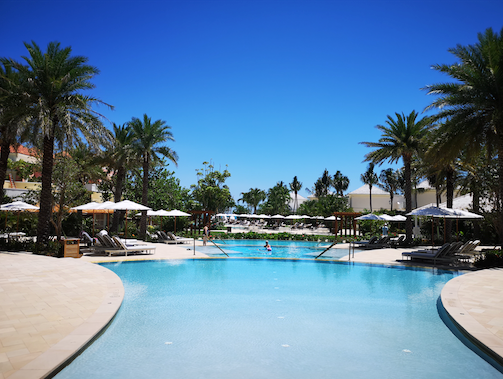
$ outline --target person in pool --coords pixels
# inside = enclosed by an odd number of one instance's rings
[[[272,251],[272,247],[270,245],[268,241],[266,241],[265,244],[265,246],[264,246],[266,250],[271,251]]]

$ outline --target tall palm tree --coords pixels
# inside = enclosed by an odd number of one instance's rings
[[[363,183],[368,185],[369,186],[370,206],[370,212],[372,212],[372,189],[373,185],[377,185],[379,182],[377,174],[374,171],[374,162],[370,162],[366,172],[363,174],[361,174],[361,179]]]
[[[27,137],[22,134],[26,129],[22,127],[25,126],[27,121],[26,115],[21,113],[19,114],[15,111],[20,107],[22,107],[23,97],[21,89],[22,80],[19,72],[13,68],[12,63],[8,60],[2,58],[0,68],[0,162],[0,194],[3,193],[4,180],[8,166],[8,158],[11,146],[15,146]],[[0,195],[0,205],[4,197]]]
[[[113,122],[113,137],[109,145],[103,159],[104,163],[113,174],[113,189],[114,201],[118,202],[122,200],[122,195],[127,172],[132,167],[134,152],[132,146],[133,138],[133,134],[131,129],[128,124],[118,125]],[[117,231],[120,220],[124,219],[124,214],[120,211],[115,211],[111,227],[111,231]]]
[[[242,198],[237,201],[242,201],[248,203],[249,207],[253,214],[257,213],[256,212],[257,207],[259,203],[265,200],[267,196],[266,195],[265,191],[261,190],[258,188],[249,188],[251,189],[247,192],[240,193],[242,194]]]
[[[348,177],[343,175],[338,169],[332,180],[332,185],[335,189],[337,194],[342,197],[344,192],[345,191],[346,191],[349,186],[350,181]]]
[[[159,154],[165,157],[176,165],[178,158],[177,153],[166,146],[160,144],[170,141],[175,141],[169,127],[164,120],[157,120],[154,122],[144,113],[143,120],[133,117],[128,124],[132,131],[133,135],[133,141],[132,145],[136,155],[142,164],[143,174],[142,199],[142,204],[148,207],[148,178],[150,165],[161,160]],[[140,237],[145,238],[146,233],[147,219],[146,212],[142,212],[140,224]]]
[[[392,163],[397,162],[402,158],[404,165],[404,177],[405,187],[406,213],[412,212],[411,160],[419,151],[423,149],[422,143],[423,139],[427,134],[430,128],[430,120],[427,116],[418,120],[418,113],[413,111],[407,116],[395,112],[396,120],[388,115],[386,122],[387,126],[379,125],[375,126],[383,133],[378,142],[360,142],[368,147],[377,149],[365,155],[366,160],[379,164],[387,160]],[[412,226],[411,217],[407,215],[406,226],[406,241],[412,241]]]
[[[433,69],[446,74],[453,78],[455,82],[429,85],[424,88],[428,93],[439,97],[425,109],[437,108],[440,112],[432,118],[445,121],[440,127],[445,138],[437,144],[442,150],[444,155],[453,158],[457,157],[461,150],[465,149],[465,153],[469,156],[478,155],[485,147],[489,150],[494,148],[498,153],[499,179],[499,200],[503,201],[503,90],[503,28],[499,34],[490,28],[483,33],[478,33],[478,42],[473,45],[464,46],[460,45],[448,50],[460,61],[455,64],[434,65]],[[503,225],[503,211],[500,215],[500,221]],[[503,232],[499,237],[503,247]]]
[[[299,182],[296,175],[295,177],[294,175],[293,181],[289,184],[290,188],[294,193],[294,200],[293,209],[293,213],[297,213],[296,212],[298,208],[298,190],[299,192],[302,188],[302,182]]]
[[[103,126],[100,120],[101,115],[92,109],[93,105],[102,104],[112,107],[96,98],[82,95],[82,91],[95,88],[91,81],[99,72],[97,68],[86,64],[88,59],[82,56],[71,56],[71,47],[61,48],[59,42],[49,42],[46,52],[42,51],[36,43],[31,44],[25,43],[29,56],[23,58],[28,66],[11,61],[13,65],[26,80],[23,84],[23,89],[29,106],[20,109],[24,114],[33,116],[35,129],[33,135],[34,139],[40,141],[42,148],[42,182],[39,217],[37,231],[37,243],[40,247],[48,241],[50,220],[52,215],[52,178],[55,142],[59,144],[61,150],[72,145],[77,141],[85,140],[94,145],[98,145],[104,136],[108,135],[107,129]]]
[[[379,187],[390,194],[390,210],[393,211],[393,205],[394,195],[397,191],[399,187],[399,181],[398,172],[391,168],[387,168],[389,169],[382,170],[379,179],[380,183],[377,184]]]

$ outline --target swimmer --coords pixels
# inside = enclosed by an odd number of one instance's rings
[[[270,246],[268,241],[266,241],[265,244],[264,248],[269,251],[272,251],[272,247]]]

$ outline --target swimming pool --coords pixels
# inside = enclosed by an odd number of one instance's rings
[[[120,275],[125,287],[125,297],[122,307],[108,329],[72,363],[57,375],[57,379],[104,378],[320,378],[501,378],[502,374],[468,348],[450,332],[439,316],[436,305],[442,286],[457,272],[330,262],[266,259],[204,259],[197,260],[127,262],[103,265]]]
[[[205,246],[198,246],[195,250],[213,257],[221,257],[225,256],[222,250],[231,257],[248,257],[271,258],[313,258],[321,253],[332,244],[329,242],[298,241],[269,240],[272,250],[268,251],[264,248],[265,240],[221,240],[216,242],[220,249],[210,242]],[[324,255],[323,258],[340,258],[348,254],[348,249],[332,249]]]

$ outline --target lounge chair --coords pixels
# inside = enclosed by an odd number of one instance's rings
[[[365,245],[376,243],[378,241],[378,237],[376,235],[369,240],[357,241],[353,242],[353,245],[357,248],[359,248]]]
[[[378,249],[386,247],[390,246],[389,245],[389,236],[383,236],[383,237],[376,241],[372,243],[369,243],[365,245],[363,245],[359,248],[366,250],[371,249]]]
[[[158,233],[159,239],[161,242],[169,244],[174,244],[187,243],[194,242],[194,239],[190,238],[184,238],[175,236],[174,234],[170,232],[166,233],[163,231],[159,231]]]
[[[117,237],[110,237],[107,232],[103,233],[101,232],[96,235],[100,245],[95,245],[87,252],[97,254],[103,253],[109,256],[113,254],[119,254],[124,253],[127,257],[128,253],[138,253],[142,252],[154,254],[156,247],[153,245],[148,245],[142,241],[134,240],[122,240]]]
[[[396,248],[402,246],[405,242],[405,238],[407,238],[403,235],[402,235],[397,238],[399,239],[394,240],[390,240],[389,244],[390,246],[391,247]]]
[[[414,260],[432,261],[435,266],[438,263],[452,263],[458,259],[454,253],[459,250],[463,243],[446,243],[440,248],[436,250],[424,250],[409,252],[402,253],[402,257],[409,257],[409,259]]]
[[[138,244],[130,246],[126,245],[122,240],[115,236],[114,235],[113,240],[118,248],[123,250],[124,251],[126,256],[130,253],[138,253],[143,252],[147,254],[155,254],[156,246],[154,245],[142,244]]]

